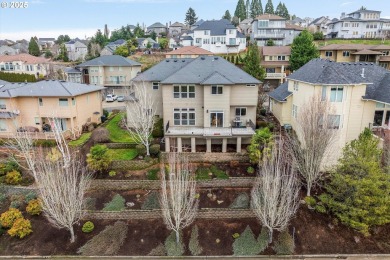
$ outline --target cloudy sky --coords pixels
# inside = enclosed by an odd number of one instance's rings
[[[24,38],[28,40],[31,36],[44,37],[56,37],[61,34],[67,34],[72,38],[78,37],[82,39],[92,36],[98,29],[102,29],[106,23],[111,31],[127,24],[138,24],[148,26],[155,22],[160,22],[164,24],[171,22],[184,22],[185,14],[190,6],[194,9],[199,19],[220,19],[226,10],[233,14],[238,0],[65,0],[25,0],[29,5],[25,8],[8,8],[13,0],[0,0],[0,39],[10,39],[14,40]],[[317,18],[324,15],[333,18],[339,18],[342,12],[350,13],[364,6],[368,9],[382,11],[381,17],[390,18],[390,0],[283,0],[290,13],[302,18],[307,17]],[[274,8],[278,4],[280,0],[273,0]],[[268,0],[262,0],[263,8]]]

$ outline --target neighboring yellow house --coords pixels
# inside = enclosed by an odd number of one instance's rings
[[[0,56],[0,71],[10,73],[23,73],[28,74],[35,75],[36,78],[42,77],[47,75],[49,70],[48,67],[49,60],[42,57],[36,57],[29,54],[23,53],[21,54]]]
[[[166,58],[196,58],[200,56],[210,56],[215,55],[211,52],[196,46],[186,46],[177,49],[170,52],[166,53]]]
[[[10,137],[20,127],[25,127],[33,131],[40,131],[36,135],[37,138],[47,138],[48,135],[43,133],[52,131],[49,119],[54,117],[63,131],[73,135],[78,135],[81,131],[84,124],[91,122],[100,123],[100,118],[102,115],[102,102],[101,91],[103,87],[69,82],[48,80],[32,83],[10,83],[0,82],[0,137]]]
[[[372,62],[380,66],[390,70],[390,45],[375,45],[353,44],[331,44],[326,46],[319,48],[320,52],[320,58],[326,59],[338,62]]]
[[[156,102],[156,114],[164,119],[164,124],[166,151],[170,151],[171,147],[177,147],[178,152],[185,151],[198,152],[198,145],[206,146],[205,152],[212,152],[216,151],[225,152],[232,149],[237,152],[241,152],[241,144],[248,144],[254,132],[254,124],[256,117],[256,110],[258,99],[258,89],[261,82],[226,60],[217,56],[202,56],[195,59],[167,59],[137,76],[134,81],[144,85],[153,96]]]
[[[302,108],[310,99],[314,95],[320,95],[323,100],[329,100],[335,109],[334,116],[336,120],[336,126],[340,132],[337,143],[339,150],[333,154],[333,160],[337,159],[342,147],[348,142],[357,138],[360,133],[367,127],[372,128],[388,129],[390,116],[390,73],[383,68],[372,63],[361,62],[355,63],[338,63],[327,60],[319,59],[314,59],[306,64],[288,77],[288,82],[283,84],[274,91],[269,94],[271,101],[271,110],[279,121],[281,125],[291,125],[293,129],[296,128],[296,120]]]

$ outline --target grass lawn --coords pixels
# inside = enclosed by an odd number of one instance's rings
[[[119,126],[119,122],[121,121],[124,114],[120,113],[110,120],[106,127],[110,134],[110,141],[116,143],[134,143],[134,139],[131,136],[128,131],[120,128]]]
[[[114,160],[131,160],[138,156],[136,149],[109,149],[108,153],[112,158]]]
[[[376,45],[382,45],[382,44],[386,45],[390,45],[390,40],[385,40],[383,43],[381,39],[348,39],[342,40],[344,39],[328,39],[330,40],[322,41],[318,41],[316,42],[319,47],[321,47],[325,45],[325,41],[326,43],[326,45],[333,44],[357,44]]]
[[[92,133],[88,132],[90,133],[84,133],[77,139],[69,142],[69,146],[75,147],[77,146],[81,146],[86,143],[89,139]]]

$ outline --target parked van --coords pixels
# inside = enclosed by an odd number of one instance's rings
[[[113,94],[110,94],[106,96],[106,102],[114,102],[117,98],[117,96]]]

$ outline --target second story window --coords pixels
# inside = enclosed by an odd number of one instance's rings
[[[159,82],[153,82],[152,85],[152,89],[154,90],[158,90],[159,88]]]
[[[278,56],[278,59],[279,61],[282,60],[284,61],[285,60],[285,56]]]
[[[38,98],[39,106],[43,106],[43,99],[42,98]]]
[[[59,106],[64,106],[62,107],[67,106],[68,106],[68,99],[66,98],[59,98]]]
[[[332,57],[333,56],[333,52],[331,51],[326,51],[325,54],[326,57]]]
[[[343,51],[343,57],[349,57],[350,56],[350,52],[348,51]]]
[[[75,106],[76,102],[75,98],[72,98],[72,105]]]
[[[327,87],[326,86],[322,86],[321,101],[325,101],[326,99],[326,95]]]
[[[293,105],[292,108],[292,115],[296,120],[298,117],[298,107],[295,105]]]
[[[181,85],[183,86],[174,86],[174,98],[195,98],[195,86]]]
[[[258,28],[265,28],[270,27],[268,26],[269,22],[268,20],[267,20],[259,20],[258,23]]]
[[[5,110],[6,108],[6,104],[5,100],[0,100],[0,109]]]
[[[204,33],[204,35],[209,35],[209,31],[207,30],[205,30]]]
[[[222,95],[223,93],[223,86],[215,86],[215,85],[211,87],[211,94],[216,95]]]
[[[330,101],[333,102],[342,102],[343,98],[343,87],[332,87],[331,90]]]
[[[293,87],[294,91],[298,91],[299,89],[299,83],[296,81],[294,81]]]

